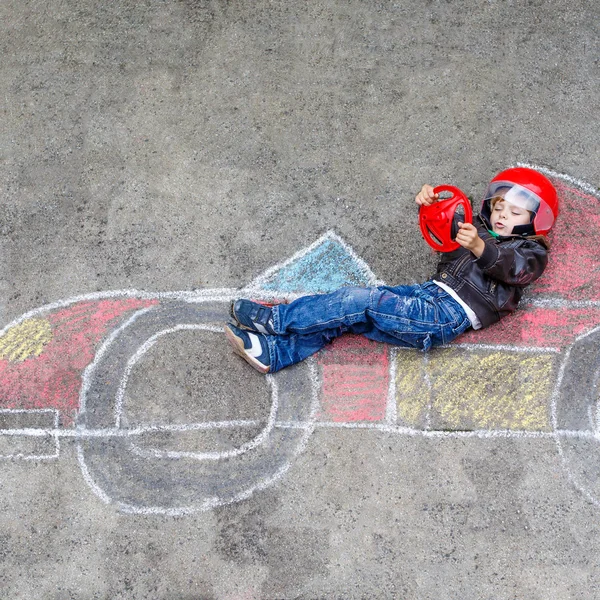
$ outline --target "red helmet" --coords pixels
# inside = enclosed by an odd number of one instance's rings
[[[537,171],[529,168],[518,167],[504,170],[495,176],[490,183],[483,200],[481,214],[489,220],[491,212],[490,199],[497,197],[502,197],[508,202],[532,212],[532,219],[530,225],[518,226],[513,229],[514,233],[524,234],[533,233],[540,235],[545,235],[550,231],[558,215],[558,198],[556,190],[550,181],[543,175]]]

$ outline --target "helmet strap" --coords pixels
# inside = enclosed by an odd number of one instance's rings
[[[531,235],[535,235],[535,230],[532,222],[524,225],[515,225],[512,231],[512,235],[526,236]]]

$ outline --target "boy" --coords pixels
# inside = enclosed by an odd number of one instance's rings
[[[274,372],[305,359],[345,332],[363,335],[373,340],[427,351],[432,347],[447,344],[469,328],[477,329],[488,326],[515,310],[526,286],[537,279],[546,268],[548,244],[545,235],[551,228],[558,214],[558,195],[549,180],[535,170],[513,167],[501,172],[491,181],[483,201],[477,225],[458,221],[456,240],[460,245],[458,249],[441,255],[435,277],[420,285],[364,288],[358,287],[343,287],[333,293],[301,297],[291,303],[269,307],[244,299],[237,300],[232,306],[231,314],[236,323],[225,326],[225,333],[235,352],[262,373]],[[430,185],[424,185],[414,200],[419,206],[432,204],[438,199]]]

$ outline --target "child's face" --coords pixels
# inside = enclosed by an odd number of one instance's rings
[[[507,236],[511,235],[514,227],[518,225],[525,225],[530,223],[532,214],[530,211],[519,207],[508,202],[501,197],[496,200],[492,200],[491,220],[492,230],[496,233],[503,236]]]

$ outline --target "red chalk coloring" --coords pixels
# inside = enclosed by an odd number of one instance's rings
[[[389,362],[387,346],[367,339],[361,336],[347,335],[335,340],[332,345],[321,352],[318,357],[318,362],[322,369],[322,394],[320,420],[336,422],[380,421],[385,418],[389,379]]]
[[[13,362],[7,359],[0,360],[0,408],[22,408],[29,409],[52,408],[59,410],[63,426],[71,424],[79,408],[79,397],[83,371],[93,360],[98,344],[108,331],[113,330],[128,313],[158,303],[154,301],[132,299],[108,300],[80,302],[45,316],[52,326],[52,339],[48,342],[39,356],[33,356],[21,362]]]

